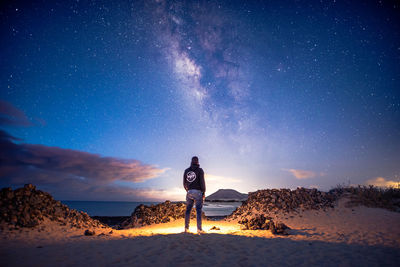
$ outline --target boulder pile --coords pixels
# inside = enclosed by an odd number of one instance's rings
[[[103,226],[103,224],[98,221],[91,218],[88,214],[72,209],[58,201],[54,200],[50,194],[36,189],[32,184],[28,184],[21,188],[14,190],[10,188],[3,188],[0,192],[0,225],[10,225],[16,228],[23,227],[34,227],[38,225],[43,221],[45,217],[53,221],[58,222],[62,225],[66,225],[68,224],[72,227],[80,228],[85,227],[92,227]]]
[[[242,229],[245,230],[270,230],[272,234],[286,235],[290,234],[289,233],[290,228],[284,224],[285,223],[279,222],[275,223],[272,219],[271,217],[266,217],[263,215],[258,215],[249,219],[246,218],[242,218],[244,219],[238,221],[238,223],[243,225]]]
[[[162,223],[166,223],[178,219],[185,217],[186,207],[185,203],[180,202],[176,203],[172,203],[168,200],[163,203],[148,206],[142,204],[136,207],[134,211],[128,219],[121,223],[118,227],[118,229],[125,229],[143,226],[148,225]],[[191,212],[191,218],[195,218],[196,216],[194,207]],[[202,217],[206,218],[203,211]]]
[[[329,207],[333,208],[334,202],[337,198],[337,195],[333,193],[327,193],[319,191],[315,189],[297,188],[296,190],[284,189],[271,189],[259,190],[254,192],[250,192],[247,200],[230,215],[228,219],[237,219],[242,220],[246,218],[248,220],[259,214],[269,217],[271,215],[280,212],[288,213],[288,212],[313,209],[324,209]]]

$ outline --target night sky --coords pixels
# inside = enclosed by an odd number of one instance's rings
[[[206,174],[207,195],[221,188],[231,188],[244,192],[267,188],[315,187],[326,191],[337,185],[361,185],[398,186],[400,174],[400,6],[397,1],[167,1],[160,0],[133,1],[9,1],[1,3],[0,14],[1,35],[0,86],[0,186],[17,188],[29,182],[63,200],[183,200],[185,193],[182,184],[182,175],[192,156],[197,155]]]

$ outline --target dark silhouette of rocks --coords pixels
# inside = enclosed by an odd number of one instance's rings
[[[15,228],[22,227],[34,227],[40,224],[46,217],[52,221],[58,222],[62,225],[69,225],[76,228],[105,226],[97,220],[92,219],[88,214],[72,209],[58,201],[54,200],[50,194],[36,189],[32,184],[28,184],[21,188],[14,190],[10,188],[3,188],[0,192],[0,225],[4,226],[9,225]]]
[[[94,230],[92,231],[88,229],[86,231],[85,229],[84,235],[87,236],[91,236],[95,235],[95,231]]]
[[[396,212],[400,212],[400,187],[393,187],[385,188],[373,186],[374,185],[364,186],[359,185],[357,186],[345,186],[339,185],[328,192],[338,195],[345,195],[350,199],[347,204],[348,207],[352,207],[362,205],[369,207],[378,208],[383,208],[392,211]]]
[[[284,189],[271,189],[259,190],[254,192],[250,192],[247,200],[230,215],[228,219],[237,219],[235,218],[243,219],[244,217],[259,214],[263,214],[268,217],[272,214],[278,213],[279,211],[286,212],[314,209],[334,208],[334,201],[337,199],[338,195],[333,193],[327,193],[319,191],[315,189],[297,188],[296,190]]]
[[[137,227],[154,224],[161,223],[166,223],[177,219],[184,218],[186,209],[186,204],[181,202],[173,203],[167,200],[163,203],[148,206],[142,204],[136,207],[130,218],[121,223],[118,227],[120,229],[125,229]],[[196,217],[195,208],[193,208],[191,212],[191,218],[193,219]],[[202,216],[205,220],[204,212],[202,212]]]
[[[286,225],[284,223],[280,222],[275,223],[271,217],[267,217],[262,214],[261,215],[257,215],[249,219],[247,218],[242,218],[244,219],[238,221],[239,224],[242,224],[242,229],[245,230],[270,230],[272,234],[284,235],[288,235],[289,233],[290,228]]]
[[[284,189],[267,189],[249,193],[248,199],[229,216],[227,220],[237,219],[239,223],[243,225],[242,229],[253,230],[261,229],[265,230],[269,230],[274,234],[281,234],[285,235],[289,233],[289,227],[282,222],[274,222],[271,216],[272,216],[281,212],[285,213],[303,211],[313,209],[319,209],[334,208],[334,202],[339,196],[339,194],[322,192],[315,189],[296,188],[296,190]]]
[[[232,189],[219,189],[219,190],[208,196],[207,196],[205,200],[208,201],[222,201],[220,202],[227,201],[245,201],[247,198],[247,194],[244,194]]]
[[[104,224],[109,226],[110,227],[114,227],[120,224],[124,221],[131,217],[129,216],[91,216],[91,218],[92,218],[99,221]]]

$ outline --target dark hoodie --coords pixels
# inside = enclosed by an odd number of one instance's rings
[[[199,190],[204,194],[206,190],[205,182],[204,177],[204,172],[202,168],[201,169],[199,164],[191,164],[191,166],[184,171],[183,179],[183,183],[184,187],[187,191],[191,189],[195,189]]]

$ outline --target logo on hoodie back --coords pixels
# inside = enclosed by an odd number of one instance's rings
[[[196,178],[196,176],[195,172],[191,171],[189,171],[186,176],[186,180],[189,182],[193,182]]]

